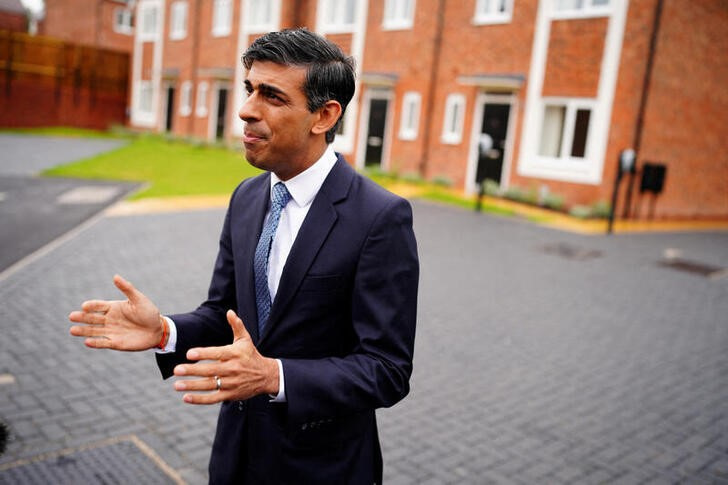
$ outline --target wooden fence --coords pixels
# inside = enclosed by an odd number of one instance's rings
[[[130,56],[126,53],[73,44],[52,38],[0,30],[0,126],[9,127],[54,126],[60,125],[104,129],[113,124],[125,124],[128,92]]]

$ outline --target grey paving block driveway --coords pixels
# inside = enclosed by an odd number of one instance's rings
[[[414,207],[422,269],[415,365],[411,394],[399,405],[379,412],[385,462],[385,483],[728,483],[728,280],[681,272],[658,264],[666,248],[680,249],[684,258],[720,267],[728,267],[728,232],[581,237],[499,218],[418,202]],[[117,298],[110,280],[115,271],[126,276],[168,312],[194,308],[205,296],[224,212],[216,211],[104,218],[59,248],[0,282],[0,372],[12,375],[11,383],[0,386],[0,418],[10,425],[13,440],[0,460],[0,470],[44,452],[69,449],[119,436],[136,435],[190,483],[204,483],[217,411],[216,407],[189,407],[159,376],[150,353],[123,354],[89,350],[68,335],[67,313],[86,297]]]

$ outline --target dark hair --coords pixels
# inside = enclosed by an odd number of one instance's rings
[[[308,101],[308,110],[313,112],[322,107],[329,100],[336,100],[342,106],[342,112],[337,122],[326,134],[326,142],[331,143],[342,120],[344,112],[354,93],[355,87],[354,62],[352,57],[347,57],[337,45],[326,39],[303,28],[297,28],[268,33],[255,40],[243,55],[242,61],[246,69],[250,69],[255,61],[269,61],[278,64],[305,67],[307,71],[303,89]]]

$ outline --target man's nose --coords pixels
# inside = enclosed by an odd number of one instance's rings
[[[254,120],[259,119],[259,113],[257,107],[257,97],[255,93],[250,93],[244,101],[239,111],[239,118],[244,121],[250,121]]]

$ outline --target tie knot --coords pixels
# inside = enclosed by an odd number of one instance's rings
[[[277,207],[281,208],[285,207],[290,200],[291,196],[286,187],[282,182],[279,182],[274,185],[272,193],[272,204]]]

